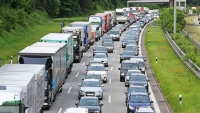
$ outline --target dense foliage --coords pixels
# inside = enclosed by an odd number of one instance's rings
[[[163,9],[163,10],[160,16],[160,17],[162,24],[162,29],[165,31],[169,31],[167,32],[171,33],[173,32],[174,22],[174,9],[172,8],[167,8]],[[177,15],[176,28],[177,32],[179,32],[185,27],[186,21],[184,18],[185,14],[183,11],[179,10],[177,10]]]

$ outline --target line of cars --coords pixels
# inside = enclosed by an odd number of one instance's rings
[[[145,73],[145,58],[140,55],[139,52],[139,44],[138,46],[139,41],[139,37],[143,27],[155,18],[153,16],[152,14],[149,14],[145,15],[140,19],[136,22],[130,25],[127,29],[125,37],[122,41],[122,48],[124,48],[124,50],[120,55],[119,63],[120,62],[122,67],[118,68],[120,71],[120,82],[124,82],[125,87],[127,87],[127,92],[125,92],[125,104],[127,107],[127,113],[144,113],[142,112],[149,113],[155,113],[155,111],[152,104],[154,102],[150,100],[149,85],[149,81]]]
[[[120,82],[125,82],[125,85],[127,88],[125,103],[127,107],[127,113],[136,113],[134,112],[140,113],[144,112],[151,113],[156,113],[151,106],[152,102],[149,97],[150,93],[149,94],[148,84],[149,80],[147,78],[145,74],[145,59],[141,56],[139,56],[139,45],[138,47],[140,33],[145,25],[153,19],[147,16],[140,19],[136,23],[131,22],[124,24],[118,24],[105,34],[101,37],[102,41],[102,46],[96,46],[93,50],[93,60],[89,61],[87,65],[85,77],[79,85],[78,96],[78,103],[75,104],[77,108],[67,108],[64,113],[70,113],[70,110],[76,113],[75,110],[77,110],[82,113],[102,113],[102,107],[103,105],[100,100],[103,100],[104,96],[103,91],[103,87],[104,87],[103,83],[107,83],[107,72],[108,70],[104,67],[108,67],[109,53],[114,53],[114,41],[120,41],[122,33],[125,32],[126,36],[122,43],[122,47],[125,51],[120,54],[120,59],[121,67],[119,68],[120,72]],[[123,45],[124,40],[128,42]]]

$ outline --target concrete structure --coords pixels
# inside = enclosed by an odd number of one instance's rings
[[[174,5],[174,0],[128,0],[127,3],[127,7],[129,7],[129,3],[161,3],[170,2],[170,7],[173,7]],[[186,0],[175,0],[179,3],[178,4],[180,8],[182,2],[183,2],[185,7],[186,7]]]

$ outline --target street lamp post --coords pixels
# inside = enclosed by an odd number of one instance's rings
[[[176,2],[176,0],[174,0],[174,26],[173,33],[176,34],[176,21],[177,17],[176,14],[177,16],[176,12],[177,8],[175,7],[177,7]]]

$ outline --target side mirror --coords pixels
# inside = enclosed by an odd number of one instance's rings
[[[78,103],[75,103],[76,106],[78,106]]]
[[[82,80],[84,80],[83,78]]]
[[[127,92],[124,93],[127,94]]]
[[[104,104],[100,104],[101,108]]]
[[[88,69],[85,70],[88,71]]]
[[[78,86],[81,86],[79,83]]]
[[[153,103],[153,101],[150,101],[150,103]]]
[[[105,69],[105,71],[108,71],[108,69]]]
[[[104,85],[101,85],[101,87],[104,87]]]
[[[151,80],[146,80],[149,82]]]
[[[119,55],[121,55],[120,53]]]
[[[126,100],[126,102],[129,102],[129,100]]]
[[[151,93],[148,93],[149,96]]]
[[[118,70],[121,70],[121,68],[118,68]]]
[[[88,64],[85,65],[88,66]]]
[[[95,50],[95,48],[92,49]]]

